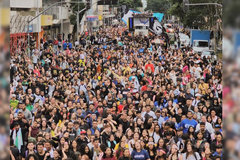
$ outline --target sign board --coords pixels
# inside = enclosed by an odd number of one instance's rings
[[[52,21],[53,17],[52,15],[41,15],[41,26],[47,26],[52,25],[53,19]]]
[[[29,25],[29,31],[30,33],[33,32],[33,25]],[[25,28],[25,32],[28,32],[28,25],[26,25]]]

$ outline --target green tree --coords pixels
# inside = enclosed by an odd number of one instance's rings
[[[220,7],[215,7],[214,5],[200,6],[189,6],[189,12],[185,13],[184,11],[183,13],[183,0],[170,0],[171,5],[172,3],[170,10],[167,12],[171,15],[177,16],[180,20],[181,23],[186,27],[190,27],[190,28],[194,27],[198,27],[202,29],[211,29],[212,26],[216,24],[216,20],[220,18],[221,18],[221,12],[219,8]],[[220,4],[221,2],[221,0],[192,0],[188,1],[192,4],[193,3],[215,3],[215,2]],[[218,14],[219,15],[215,16],[217,12]]]
[[[147,0],[147,7],[145,8],[146,12],[148,10],[152,10],[154,12],[164,13],[165,17],[167,15],[169,8],[170,10],[170,5],[169,0]]]
[[[135,8],[135,9],[139,7],[142,7],[142,3],[141,0],[119,0],[119,2],[118,2],[120,6],[123,5],[127,5],[129,9],[130,8]]]
[[[69,16],[70,22],[73,26],[74,25],[72,33],[73,37],[74,42],[75,41],[77,34],[77,12],[81,10],[85,7],[85,4],[83,3],[76,4],[72,3],[71,4],[70,8],[71,8],[73,12],[74,13]],[[85,12],[83,12],[79,14],[79,20],[80,22]],[[75,1],[77,0],[73,0],[71,1]]]

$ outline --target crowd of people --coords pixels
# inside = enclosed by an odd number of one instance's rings
[[[74,44],[66,41],[63,50],[51,43],[43,44],[43,48],[32,50],[30,59],[24,51],[17,53],[11,53],[10,64],[11,62],[10,73],[11,82],[10,89],[10,130],[10,160],[17,160],[150,160],[223,160],[222,149],[223,145],[222,124],[222,64],[221,59],[213,63],[208,59],[192,53],[192,47],[172,48],[166,35],[157,36],[153,35],[142,37],[131,34],[125,26],[109,26],[98,30],[90,36],[91,43],[86,44],[85,37],[80,38],[81,42]],[[159,45],[151,42],[157,38],[163,39],[164,44]]]

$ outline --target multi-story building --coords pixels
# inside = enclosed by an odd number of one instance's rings
[[[41,17],[39,17],[35,19],[30,23],[28,28],[28,20],[29,21],[39,13],[42,9],[42,0],[10,0],[10,34],[11,42],[10,40],[11,46],[11,51],[21,50],[21,49],[25,48],[27,43],[26,42],[28,30],[29,29],[30,34],[37,40],[36,46],[37,45],[38,47],[40,35],[42,30],[41,27]]]

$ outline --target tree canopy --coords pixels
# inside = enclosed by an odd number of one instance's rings
[[[168,0],[147,0],[147,7],[145,8],[146,12],[148,10],[152,10],[154,12],[164,13],[164,15],[167,15],[168,11],[170,8],[170,4]]]
[[[69,16],[70,22],[73,26],[74,24],[73,33],[73,37],[75,40],[75,34],[77,31],[77,11],[78,11],[82,10],[85,6],[85,4],[83,3],[75,4],[71,3],[70,9],[71,8],[73,12],[74,13]],[[79,14],[79,20],[80,22],[85,12],[83,12]],[[74,1],[76,0],[71,0]]]
[[[142,7],[142,3],[141,0],[119,0],[119,5],[127,5],[129,9],[130,8],[135,8]]]
[[[202,29],[209,29],[214,25],[216,24],[217,19],[221,19],[222,16],[221,9],[220,7],[215,7],[215,5],[195,6],[189,6],[189,12],[185,13],[183,10],[183,0],[169,0],[171,4],[171,7],[169,11],[167,12],[171,15],[177,16],[180,20],[181,23],[186,27],[190,27],[190,28],[194,27],[198,27]],[[188,2],[192,4],[195,3],[217,3],[222,4],[222,1],[220,0],[191,0]]]

